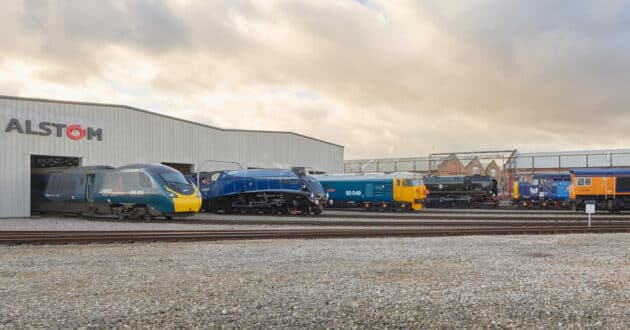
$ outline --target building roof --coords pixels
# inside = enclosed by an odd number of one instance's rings
[[[584,169],[574,169],[570,171],[572,173],[577,176],[630,176],[630,169],[626,168],[588,168]]]
[[[538,152],[523,153],[519,152],[515,153],[515,157],[550,156],[571,156],[590,155],[615,154],[630,154],[630,149],[600,149],[596,150],[593,149],[589,150],[580,150],[560,151]]]
[[[550,173],[544,172],[546,173],[535,173],[531,176],[534,178],[546,179],[559,180],[567,180],[571,177],[569,172],[564,172]]]
[[[186,123],[199,126],[213,129],[228,132],[242,132],[265,133],[288,134],[324,143],[342,148],[344,148],[344,146],[316,138],[289,131],[272,131],[256,130],[234,129],[226,129],[214,126],[191,121],[170,116],[142,109],[125,105],[92,102],[70,101],[39,98],[35,98],[12,96],[0,95],[0,99],[25,101],[55,103],[91,106],[97,106],[121,108],[148,114]]]
[[[405,172],[397,172],[393,173],[389,173],[385,174],[377,173],[370,173],[362,174],[364,173],[350,174],[334,174],[312,175],[320,181],[349,181],[372,180],[382,180],[405,179],[409,179],[418,178],[413,173]]]

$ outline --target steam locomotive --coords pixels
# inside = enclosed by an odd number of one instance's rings
[[[211,212],[238,213],[268,213],[311,214],[320,214],[324,208],[326,197],[321,185],[316,179],[302,171],[285,169],[250,169],[246,170],[237,170],[206,172],[202,172],[190,174],[190,179],[198,184],[203,200],[202,211]]]
[[[454,176],[425,176],[423,179],[428,192],[426,202],[426,208],[494,208],[498,207],[499,201],[497,195],[497,182],[493,177],[477,175],[471,176],[456,175]]]

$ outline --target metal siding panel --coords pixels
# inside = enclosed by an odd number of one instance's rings
[[[534,158],[536,168],[559,168],[560,164],[559,163],[559,159],[561,159],[557,156],[541,156],[539,157],[535,157],[535,160]]]
[[[380,172],[391,172],[395,171],[395,164],[394,162],[386,161],[382,161],[384,162],[379,162],[378,167]]]
[[[630,154],[622,154],[614,155],[613,153],[612,158],[612,162],[613,166],[630,166]]]
[[[571,168],[587,167],[586,161],[586,157],[584,156],[561,156],[561,166],[559,167]]]
[[[607,154],[598,154],[596,155],[589,155],[588,160],[588,166],[591,167],[606,167],[610,166],[610,161]]]

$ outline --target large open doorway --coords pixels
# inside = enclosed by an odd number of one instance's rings
[[[193,164],[179,163],[172,163],[164,162],[161,164],[169,166],[185,174],[188,174],[193,172]]]
[[[37,205],[46,202],[46,189],[48,184],[49,172],[54,171],[54,169],[59,168],[77,167],[81,165],[82,158],[78,157],[70,157],[46,155],[31,155],[30,160],[31,192],[31,214],[38,214]],[[53,196],[50,198],[60,198],[64,196]],[[69,193],[72,194],[71,190]]]

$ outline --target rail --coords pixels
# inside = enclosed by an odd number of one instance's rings
[[[0,244],[65,244],[88,243],[109,243],[207,241],[238,240],[267,239],[298,239],[353,238],[396,237],[426,237],[449,236],[492,235],[554,234],[606,233],[630,232],[630,226],[608,225],[601,225],[596,227],[556,226],[549,226],[472,228],[438,229],[402,229],[398,228],[360,229],[292,229],[264,230],[227,230],[175,231],[171,230],[157,231],[100,231],[96,232],[84,231],[47,231],[43,232],[23,231],[6,231],[0,232]]]

